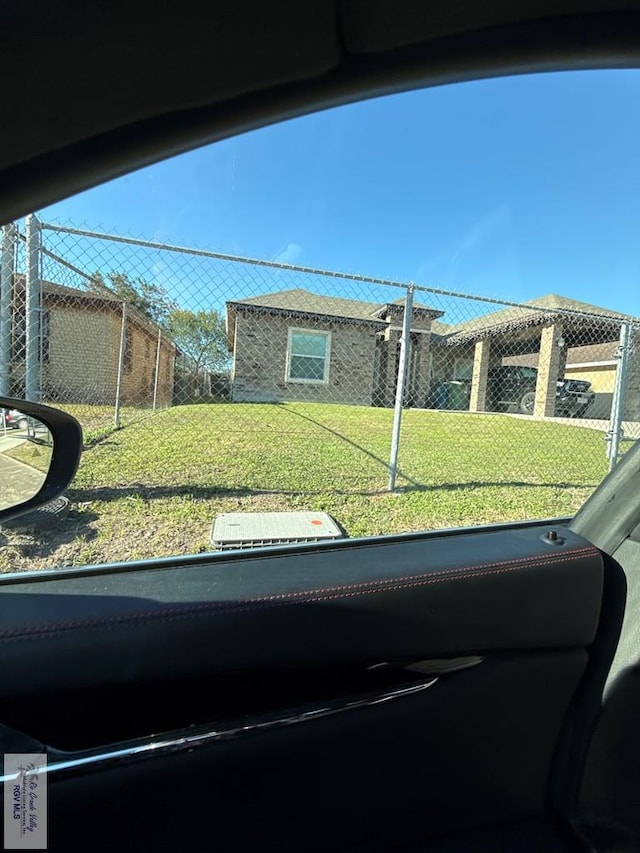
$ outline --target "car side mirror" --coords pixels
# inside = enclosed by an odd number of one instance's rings
[[[64,412],[47,406],[10,398],[0,397],[0,523],[42,506],[59,496],[72,480],[76,472],[82,451],[82,430],[75,418]]]

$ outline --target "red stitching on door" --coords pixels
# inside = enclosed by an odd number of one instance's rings
[[[265,610],[292,604],[303,604],[337,600],[389,591],[398,591],[417,587],[508,573],[541,566],[569,563],[588,553],[594,556],[599,554],[596,548],[588,547],[565,552],[561,555],[539,555],[514,561],[502,561],[474,566],[466,566],[440,571],[342,586],[229,602],[209,602],[181,607],[165,607],[107,617],[46,623],[35,626],[22,626],[0,630],[0,641],[20,641],[60,636],[73,629],[87,628],[98,631],[106,631],[121,625],[152,620],[157,623],[168,623],[205,614],[227,614]],[[461,574],[452,575],[453,571]]]

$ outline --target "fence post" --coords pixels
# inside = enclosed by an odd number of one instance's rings
[[[413,282],[408,286],[405,300],[402,333],[400,344],[399,365],[396,388],[389,471],[389,491],[395,491],[402,413],[404,402],[407,368],[410,346],[410,335],[414,289]]]
[[[609,465],[611,471],[616,465],[618,460],[620,443],[622,436],[622,426],[628,358],[630,346],[630,327],[628,323],[622,323],[620,333],[619,345],[615,357],[618,361],[616,372],[611,414],[609,428],[606,436]]]
[[[159,379],[160,356],[162,339],[162,333],[161,329],[158,329],[157,350],[156,354],[154,383],[153,400],[153,410],[155,413],[157,406],[157,399]]]
[[[124,364],[127,332],[127,305],[124,301],[122,304],[122,316],[118,364],[114,418],[114,424],[116,429],[120,429],[121,425],[121,419],[120,414],[121,402],[122,380]]]
[[[40,345],[41,286],[40,269],[40,225],[36,216],[31,214],[26,217],[26,256],[25,313],[26,333],[25,356],[25,400],[39,402],[42,396],[42,391],[39,387],[40,372],[39,367]]]
[[[11,362],[11,309],[13,282],[16,254],[16,231],[14,223],[9,223],[2,230],[2,242],[0,260],[0,396],[10,396],[11,388],[10,378]]]

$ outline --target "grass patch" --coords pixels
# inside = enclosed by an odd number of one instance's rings
[[[36,469],[43,472],[48,472],[51,464],[52,448],[45,444],[25,440],[19,445],[4,452],[5,456],[15,459]]]
[[[71,404],[46,403],[54,408],[60,409],[70,414],[78,420],[82,427],[85,447],[90,447],[101,441],[109,435],[116,431],[115,422],[115,405]],[[150,407],[141,408],[125,406],[120,409],[120,423],[123,428],[137,422],[154,416],[154,411]]]
[[[132,419],[127,426],[86,450],[69,496],[75,505],[58,541],[52,533],[42,542],[31,540],[25,555],[11,540],[0,555],[0,569],[103,562],[207,551],[212,517],[224,511],[324,510],[335,516],[351,536],[356,536],[572,514],[607,472],[603,433],[574,426],[499,415],[479,415],[424,411],[404,412],[398,480],[399,494],[389,494],[387,488],[392,412],[385,409],[297,403],[282,405],[231,404],[183,406],[159,412],[154,417]]]

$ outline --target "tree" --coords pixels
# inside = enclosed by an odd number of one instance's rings
[[[228,368],[229,359],[224,321],[215,310],[206,311],[202,310],[194,312],[186,309],[174,308],[169,313],[166,324],[167,331],[179,348],[190,360],[193,366],[193,374],[196,376],[202,372],[215,372]]]
[[[126,273],[112,272],[107,275],[108,284],[101,273],[95,272],[91,278],[90,287],[94,292],[116,297],[143,314],[156,324],[165,325],[168,317],[176,305],[170,299],[165,289],[160,286],[146,281],[140,277],[134,281]]]

